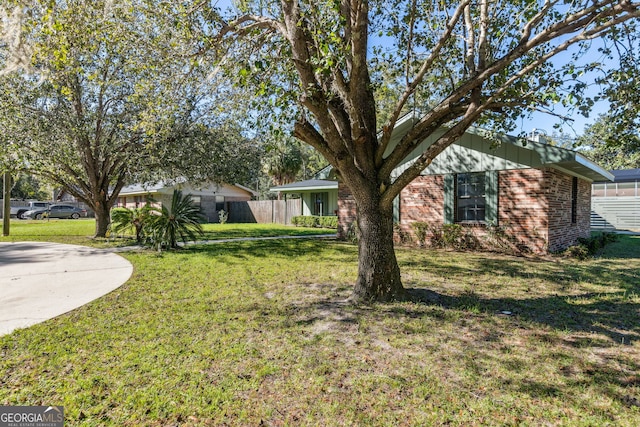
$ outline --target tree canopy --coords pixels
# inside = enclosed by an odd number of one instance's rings
[[[1,81],[0,109],[5,132],[3,136],[13,144],[13,152],[31,172],[45,177],[89,205],[97,213],[96,235],[105,235],[109,220],[109,211],[124,184],[168,178],[195,178],[215,181],[247,179],[244,172],[258,168],[255,158],[253,167],[238,167],[238,162],[250,160],[239,154],[252,150],[252,144],[240,136],[237,128],[221,125],[211,113],[216,99],[216,85],[208,76],[209,66],[192,57],[198,46],[194,33],[196,27],[183,6],[161,1],[130,0],[118,2],[35,2],[24,9],[17,7],[5,21],[3,58],[5,67]]]
[[[611,170],[640,168],[640,128],[635,128],[627,126],[623,127],[621,132],[620,122],[608,115],[601,115],[595,123],[585,129],[585,133],[575,140],[575,145],[580,147],[585,155],[606,169]]]
[[[528,111],[549,109],[554,103],[563,101],[585,110],[593,103],[585,94],[586,84],[579,78],[584,72],[600,65],[589,62],[579,68],[573,59],[560,64],[551,60],[566,50],[576,58],[589,51],[591,40],[608,35],[622,43],[626,23],[635,23],[640,15],[640,4],[627,0],[603,0],[574,2],[552,1],[539,2],[439,1],[295,0],[237,1],[235,9],[221,13],[215,21],[217,54],[239,86],[250,87],[272,117],[295,121],[293,135],[317,149],[331,163],[353,195],[358,211],[358,225],[361,237],[359,273],[353,300],[383,300],[405,296],[392,245],[392,208],[394,199],[432,160],[473,125],[480,124],[502,131],[512,129],[516,120]],[[391,138],[398,119],[409,112],[415,115],[414,127],[398,141]],[[396,168],[427,138],[444,129],[420,154],[410,166],[395,174]]]

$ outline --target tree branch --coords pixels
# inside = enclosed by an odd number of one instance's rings
[[[389,144],[393,130],[409,98],[414,94],[416,89],[423,80],[426,74],[433,64],[439,57],[440,54],[450,37],[466,6],[470,4],[470,0],[464,0],[456,9],[454,13],[447,23],[445,31],[440,37],[430,54],[425,60],[413,81],[405,90],[398,101],[389,120],[383,128],[380,144],[378,147],[376,155],[376,163],[381,165],[383,156]]]

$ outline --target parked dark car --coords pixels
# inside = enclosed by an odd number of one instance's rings
[[[23,218],[42,219],[46,217],[53,218],[69,218],[76,219],[87,215],[87,211],[70,205],[54,204],[45,209],[35,209],[23,213]]]

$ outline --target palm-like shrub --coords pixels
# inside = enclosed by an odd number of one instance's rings
[[[111,231],[116,234],[134,231],[137,243],[142,243],[145,236],[144,229],[149,222],[151,209],[153,209],[148,204],[141,208],[136,208],[132,209],[124,207],[115,208],[111,210]]]
[[[148,226],[144,228],[152,245],[156,247],[160,250],[163,248],[176,248],[179,239],[184,243],[197,240],[197,237],[203,235],[203,230],[201,224],[203,218],[198,207],[193,204],[189,195],[183,196],[182,192],[178,190],[174,190],[170,207],[162,206],[162,208],[151,208],[151,213]]]

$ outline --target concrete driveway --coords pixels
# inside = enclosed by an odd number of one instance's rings
[[[8,334],[15,329],[22,328],[56,317],[83,305],[112,291],[126,282],[133,272],[133,266],[124,258],[108,251],[88,247],[44,242],[18,242],[14,243],[0,243],[0,335]]]

